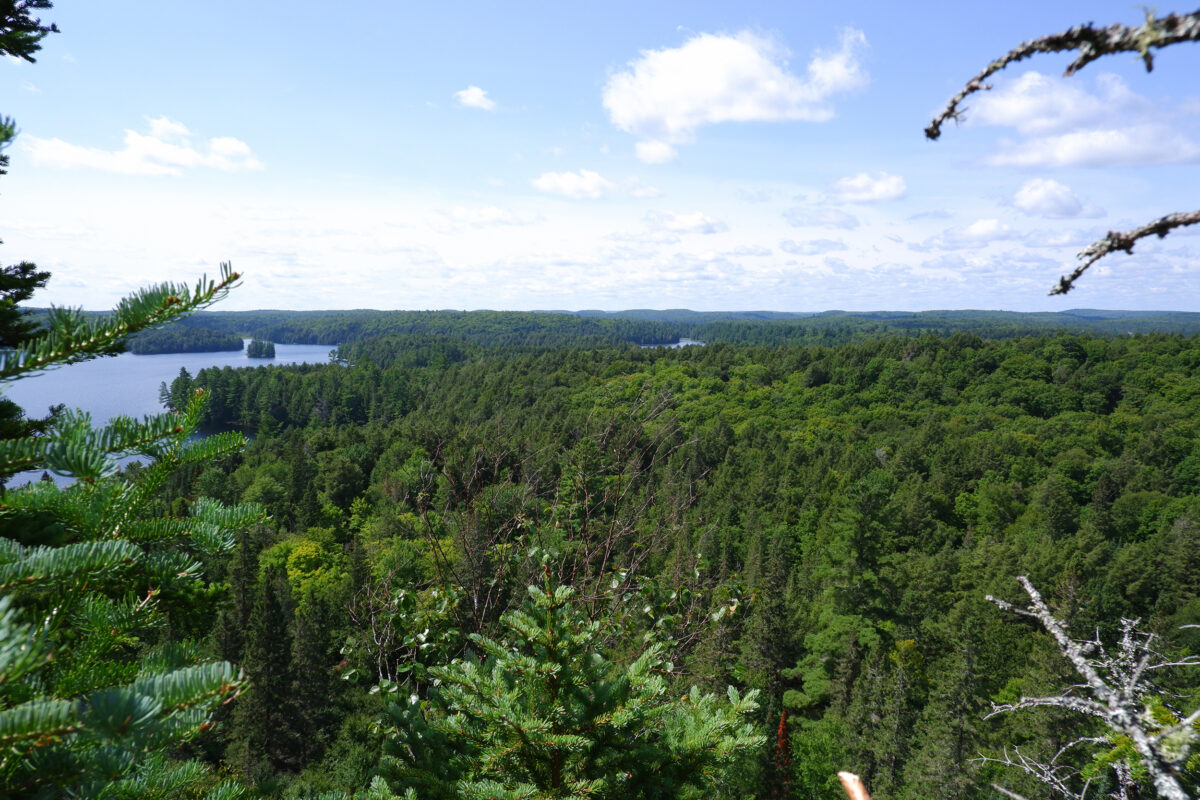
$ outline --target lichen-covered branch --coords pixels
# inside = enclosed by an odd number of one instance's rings
[[[1079,53],[1063,73],[1068,76],[1104,55],[1126,52],[1140,53],[1148,72],[1153,68],[1153,50],[1184,42],[1200,42],[1200,10],[1185,14],[1170,14],[1158,18],[1148,10],[1143,25],[1131,26],[1118,23],[1098,29],[1091,23],[1075,26],[1065,31],[1023,42],[1000,58],[993,61],[967,82],[925,129],[926,138],[938,140],[947,121],[961,121],[964,113],[963,102],[974,93],[991,89],[988,79],[1009,65],[1037,54],[1073,51]],[[1076,280],[1100,258],[1117,251],[1132,252],[1133,244],[1139,239],[1153,234],[1161,238],[1173,229],[1200,223],[1200,211],[1188,213],[1171,213],[1142,227],[1128,232],[1111,232],[1079,253],[1080,262],[1069,275],[1063,276],[1050,292],[1051,296],[1065,294],[1073,288]]]
[[[1051,290],[1050,295],[1064,294],[1074,288],[1074,283],[1091,266],[1106,255],[1119,251],[1131,254],[1135,243],[1139,240],[1153,235],[1163,239],[1172,230],[1200,223],[1200,210],[1169,214],[1136,229],[1124,232],[1111,231],[1103,238],[1088,246],[1076,256],[1082,261],[1069,275],[1061,276],[1059,283]]]
[[[1023,609],[989,595],[987,599],[1003,609],[1035,618],[1055,640],[1060,650],[1083,679],[1083,684],[1057,696],[1041,698],[1023,698],[1012,704],[994,707],[992,714],[1040,706],[1054,706],[1101,718],[1112,733],[1129,741],[1150,777],[1159,796],[1173,800],[1189,800],[1177,777],[1177,766],[1185,759],[1195,732],[1191,725],[1199,716],[1195,712],[1174,724],[1163,726],[1146,710],[1156,703],[1166,708],[1161,695],[1149,681],[1147,674],[1161,667],[1197,665],[1194,655],[1174,660],[1165,658],[1153,648],[1154,636],[1137,630],[1137,620],[1122,620],[1122,634],[1115,654],[1108,653],[1098,638],[1083,642],[1072,639],[1027,578],[1019,576],[1018,580],[1030,599],[1030,605]],[[1018,751],[1013,755],[1006,751],[1003,759],[984,759],[1018,767],[1061,792],[1066,774],[1055,764],[1062,751],[1046,764],[1033,761]],[[1119,781],[1128,779],[1128,765],[1115,765]],[[1076,690],[1085,690],[1090,697],[1084,698],[1070,693]],[[1098,741],[1084,738],[1075,742]]]
[[[1059,763],[1059,759],[1071,749],[1084,744],[1104,744],[1106,740],[1095,737],[1083,737],[1067,743],[1047,762],[1041,762],[1023,753],[1020,748],[1004,749],[1002,758],[982,757],[976,761],[1019,769],[1047,786],[1059,795],[1076,800],[1086,800],[1088,791],[1092,783],[1090,779],[1084,781],[1082,787],[1077,789],[1074,784],[1079,777],[1079,770],[1075,767]],[[1025,800],[1023,796],[992,783],[993,788],[1009,797]]]
[[[963,111],[960,104],[973,93],[992,88],[984,81],[1009,65],[1039,53],[1078,51],[1079,55],[1068,67],[1065,74],[1069,76],[1101,56],[1123,52],[1139,52],[1149,72],[1153,67],[1153,49],[1188,41],[1200,41],[1200,10],[1187,14],[1172,14],[1157,18],[1148,12],[1146,22],[1138,27],[1116,24],[1097,29],[1091,23],[1075,26],[1063,32],[1033,39],[1022,43],[1000,58],[991,62],[986,68],[966,83],[965,87],[949,101],[945,108],[924,131],[928,139],[935,140],[940,137],[942,125],[949,120],[961,120]]]

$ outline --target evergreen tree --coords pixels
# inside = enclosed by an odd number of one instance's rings
[[[244,663],[252,688],[238,703],[235,713],[235,726],[245,734],[241,756],[235,758],[247,774],[261,782],[276,772],[296,769],[300,766],[302,742],[295,728],[297,706],[294,700],[294,681],[292,663],[292,599],[286,575],[280,567],[269,567],[261,576],[246,638]]]
[[[508,638],[500,640],[472,634],[477,653],[429,671],[439,684],[429,690],[425,700],[391,705],[383,770],[394,791],[409,790],[424,798],[659,798],[719,796],[728,769],[765,742],[742,717],[755,709],[755,691],[741,697],[731,686],[727,702],[693,688],[679,698],[673,694],[666,676],[672,669],[661,644],[651,643],[628,665],[615,664],[598,651],[600,627],[577,608],[572,589],[552,584],[548,576],[544,586],[529,586],[529,601],[500,619]]]
[[[254,506],[227,508],[211,500],[196,499],[183,518],[150,515],[157,495],[175,469],[239,449],[244,440],[234,433],[192,441],[206,398],[198,393],[182,412],[136,421],[121,416],[96,430],[86,412],[60,414],[49,435],[0,440],[0,471],[44,468],[77,481],[63,489],[46,480],[5,494],[0,514],[0,790],[4,797],[196,795],[202,769],[164,756],[209,726],[213,710],[241,690],[242,678],[229,663],[207,661],[197,644],[171,639],[169,630],[191,627],[186,619],[207,608],[213,590],[202,579],[202,561],[230,550],[234,531],[263,516]],[[224,264],[220,281],[201,280],[194,290],[170,283],[144,290],[121,302],[111,317],[92,321],[73,311],[51,313],[48,331],[0,355],[0,377],[7,379],[116,351],[130,332],[181,316],[220,298],[239,277]],[[151,463],[122,474],[117,458],[139,454]],[[208,797],[235,797],[236,786],[219,783]]]
[[[16,305],[29,299],[35,290],[45,286],[50,273],[38,271],[34,263],[23,262],[0,269],[0,348],[13,348],[32,337],[40,327]],[[0,0],[0,54],[35,62],[33,55],[39,50],[42,38],[58,29],[53,24],[43,25],[40,19],[31,16],[32,11],[52,7],[48,0]],[[47,420],[25,421],[22,409],[10,400],[0,397],[0,438],[10,438],[42,431]],[[12,119],[0,116],[0,175],[5,174],[9,163],[8,155],[3,152],[17,135],[16,125]],[[0,472],[0,486],[11,473]]]

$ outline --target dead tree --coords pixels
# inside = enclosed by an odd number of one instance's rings
[[[1126,52],[1139,52],[1148,72],[1153,68],[1153,50],[1179,43],[1200,41],[1200,10],[1187,14],[1171,14],[1157,18],[1148,10],[1145,21],[1141,26],[1112,25],[1098,29],[1090,23],[1073,27],[1066,31],[1023,42],[1002,57],[990,63],[955,95],[925,130],[926,137],[934,141],[940,137],[943,124],[951,120],[960,121],[964,115],[963,101],[971,94],[993,88],[986,81],[993,75],[1011,64],[1039,53],[1077,52],[1078,56],[1068,67],[1064,74],[1069,77],[1086,65],[1105,55]],[[1136,241],[1153,235],[1162,238],[1175,229],[1200,223],[1200,210],[1189,212],[1170,213],[1135,229],[1122,232],[1112,231],[1077,254],[1079,263],[1052,288],[1051,295],[1068,293],[1088,268],[1108,254],[1121,251],[1131,254]]]
[[[1180,780],[1180,769],[1196,736],[1194,725],[1200,717],[1200,708],[1185,715],[1170,709],[1169,697],[1154,684],[1153,677],[1163,669],[1200,664],[1196,655],[1173,659],[1158,651],[1155,635],[1137,630],[1138,620],[1121,620],[1121,635],[1114,653],[1108,650],[1097,635],[1086,641],[1072,639],[1027,578],[1017,578],[1031,601],[1025,609],[989,595],[987,599],[1006,611],[1034,619],[1053,637],[1060,651],[1083,680],[1057,695],[1045,697],[1021,697],[1016,703],[995,705],[988,717],[1024,709],[1050,707],[1099,720],[1108,728],[1109,736],[1082,736],[1063,746],[1049,761],[1041,761],[1014,748],[1005,750],[1002,757],[985,757],[980,760],[1018,768],[1050,787],[1057,795],[1084,800],[1094,785],[1063,758],[1076,749],[1091,747],[1103,753],[1127,743],[1130,754],[1112,759],[1116,787],[1108,796],[1122,799],[1134,796],[1134,769],[1142,766],[1159,796],[1171,800],[1190,800]],[[993,784],[994,789],[1011,798],[1021,796]]]

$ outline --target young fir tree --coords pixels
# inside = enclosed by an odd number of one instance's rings
[[[591,621],[576,607],[572,589],[552,584],[548,576],[544,586],[530,586],[526,605],[501,617],[505,640],[471,635],[477,653],[429,671],[435,682],[425,699],[391,705],[382,770],[391,789],[419,798],[663,798],[720,796],[728,769],[765,743],[743,718],[756,707],[754,691],[741,696],[730,687],[727,700],[694,688],[681,696],[673,695],[667,676],[672,669],[661,644],[650,643],[635,660],[622,666],[600,653],[600,623]]]
[[[232,549],[235,530],[261,519],[262,510],[251,505],[229,508],[202,498],[192,502],[186,518],[151,516],[154,498],[175,469],[232,452],[244,444],[236,433],[191,440],[206,399],[197,393],[183,411],[137,421],[122,416],[96,430],[85,412],[60,414],[48,435],[0,440],[0,472],[42,468],[76,480],[66,488],[46,480],[4,494],[0,518],[0,797],[31,797],[235,797],[240,789],[207,777],[199,764],[173,757],[178,746],[209,726],[213,710],[241,690],[242,678],[229,663],[207,661],[196,643],[173,640],[165,631],[212,601],[212,589],[202,579],[201,560]],[[0,355],[0,379],[7,379],[117,351],[126,335],[207,306],[221,297],[239,277],[223,264],[220,281],[201,280],[195,288],[165,283],[122,300],[112,316],[92,321],[77,311],[57,310],[49,316],[48,331]],[[150,461],[132,476],[119,470],[118,458],[137,454]]]

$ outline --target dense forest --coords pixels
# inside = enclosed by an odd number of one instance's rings
[[[173,353],[235,351],[243,350],[243,341],[241,337],[231,333],[196,327],[185,327],[176,325],[146,330],[130,338],[127,343],[128,351],[139,355]]]
[[[1170,648],[1195,649],[1200,612],[1200,455],[1196,454],[1200,340],[1179,335],[988,337],[962,331],[946,335],[887,336],[823,346],[715,344],[685,348],[482,345],[477,338],[404,333],[345,345],[331,365],[207,370],[177,379],[167,397],[207,390],[209,426],[241,428],[255,437],[247,451],[178,477],[168,502],[186,504],[201,496],[264,506],[272,522],[242,536],[235,556],[212,565],[213,578],[230,586],[210,641],[218,656],[243,666],[253,687],[233,704],[204,751],[267,793],[358,792],[391,761],[382,697],[423,694],[433,665],[469,655],[472,635],[494,636],[543,571],[578,592],[586,618],[602,622],[597,648],[618,662],[636,657],[641,634],[657,637],[669,652],[669,681],[682,689],[758,691],[754,727],[770,744],[729,774],[728,796],[838,798],[837,769],[859,772],[877,798],[988,797],[992,781],[1040,797],[1038,784],[1018,771],[975,760],[1014,747],[1046,757],[1072,736],[1096,733],[1083,718],[1048,709],[983,720],[992,705],[1070,685],[1071,671],[1047,637],[986,601],[986,594],[1019,600],[1018,575],[1027,575],[1077,633],[1117,637],[1121,618],[1138,619]],[[1200,679],[1184,672],[1170,685],[1175,704],[1193,707]]]
[[[246,350],[248,358],[270,359],[274,358],[276,354],[274,342],[265,341],[258,339],[253,339],[246,345]]]

